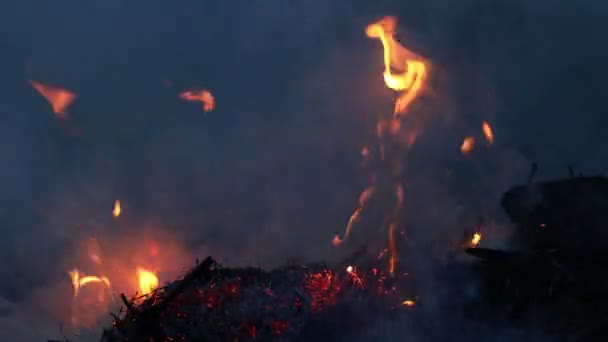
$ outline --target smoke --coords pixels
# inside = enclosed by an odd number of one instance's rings
[[[66,270],[79,265],[79,243],[94,234],[114,243],[136,244],[139,231],[175,239],[175,263],[170,271],[176,274],[196,258],[211,254],[226,264],[257,264],[272,267],[290,258],[309,260],[335,257],[328,243],[335,232],[342,230],[367,179],[357,169],[360,147],[371,140],[376,119],[393,111],[393,94],[383,86],[380,44],[364,36],[364,25],[388,13],[400,17],[400,40],[410,49],[432,60],[431,90],[419,103],[424,131],[408,157],[406,195],[409,263],[433,291],[454,285],[437,280],[436,253],[474,225],[479,215],[496,224],[496,232],[483,238],[500,245],[509,232],[498,206],[498,197],[511,185],[524,182],[531,161],[539,162],[542,179],[566,175],[568,163],[581,173],[606,171],[607,143],[603,137],[605,96],[600,91],[607,70],[602,33],[604,5],[586,0],[575,5],[505,1],[453,3],[438,0],[404,4],[400,2],[335,2],[236,1],[208,4],[191,1],[168,5],[115,1],[92,3],[52,3],[22,0],[2,22],[3,32],[12,32],[0,61],[7,68],[0,90],[0,129],[2,246],[0,324],[18,340],[41,340],[67,318],[63,303],[71,301]],[[46,102],[26,83],[29,78],[66,87],[79,95],[72,108],[70,127],[55,120]],[[497,139],[493,148],[476,150],[471,159],[463,159],[458,149],[464,136],[479,134],[484,118],[492,124]],[[216,98],[217,110],[203,115],[199,105],[179,100],[179,91],[193,87],[209,89]],[[406,330],[396,323],[377,323],[384,336],[427,336],[438,327],[408,321]],[[111,220],[112,202],[120,198],[125,216],[119,224]],[[417,318],[448,323],[437,308]],[[485,327],[488,335],[512,336],[505,330]],[[454,321],[473,329],[477,324],[463,318]],[[65,134],[67,129],[83,132],[80,136]],[[125,251],[124,246],[114,251],[119,259]],[[172,81],[169,89],[162,80]]]

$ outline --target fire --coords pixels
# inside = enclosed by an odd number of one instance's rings
[[[467,155],[472,151],[474,147],[475,141],[473,137],[465,137],[462,144],[460,148],[461,152],[465,155]]]
[[[207,90],[190,90],[182,92],[179,96],[180,98],[188,101],[197,102],[203,102],[203,111],[208,112],[214,110],[215,106],[215,100],[213,95]]]
[[[471,243],[473,247],[477,246],[480,242],[482,237],[480,233],[474,233],[472,239],[471,238]]]
[[[137,271],[137,277],[138,281],[139,291],[141,295],[146,295],[150,293],[159,286],[159,280],[155,273],[152,272],[138,266]]]
[[[121,205],[120,200],[115,200],[113,209],[112,213],[115,218],[119,217],[121,213]]]
[[[494,142],[494,136],[493,131],[490,125],[487,121],[483,121],[482,124],[482,129],[488,143],[493,144]]]
[[[403,301],[402,305],[406,306],[411,307],[415,306],[415,301],[408,299]]]
[[[407,49],[395,40],[393,36],[396,28],[397,20],[395,17],[386,17],[377,22],[369,25],[366,27],[366,34],[371,38],[377,38],[381,40],[384,50],[384,63],[385,67],[384,76],[384,80],[387,87],[396,91],[402,92],[395,104],[395,115],[406,112],[407,108],[417,96],[422,88],[427,75],[427,65],[424,59]],[[393,73],[392,69],[404,72],[397,74]]]
[[[100,283],[105,284],[109,289],[111,285],[108,278],[104,276],[99,277],[97,276],[86,276],[76,269],[75,269],[69,272],[69,274],[71,279],[74,292],[74,299],[78,296],[80,289],[84,286],[90,283]]]
[[[73,93],[65,89],[54,86],[48,85],[43,84],[36,81],[31,80],[30,83],[34,89],[35,89],[50,103],[54,113],[59,117],[64,117],[66,113],[67,108],[73,103],[77,96]]]

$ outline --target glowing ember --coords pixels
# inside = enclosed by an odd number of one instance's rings
[[[67,108],[73,103],[77,96],[73,93],[65,89],[53,86],[40,83],[36,81],[30,81],[30,84],[50,103],[54,113],[59,117],[63,117],[66,113]]]
[[[411,307],[415,306],[415,301],[409,299],[404,301],[403,301],[402,305],[406,306]]]
[[[348,266],[346,270],[348,272],[346,273],[351,273],[353,272],[353,268],[352,266]]]
[[[138,266],[137,271],[137,275],[139,290],[139,295],[146,295],[150,293],[159,286],[159,280],[157,276],[152,272],[144,269]]]
[[[69,272],[69,274],[71,279],[74,292],[74,299],[78,296],[80,289],[84,286],[90,283],[100,283],[105,284],[109,289],[111,285],[108,278],[104,276],[99,277],[97,276],[86,276],[80,272],[76,269]]]
[[[474,233],[473,238],[472,236],[471,242],[472,246],[476,246],[480,243],[481,239],[481,234],[479,233]]]
[[[332,245],[335,246],[339,246],[343,241],[340,237],[340,236],[336,234],[332,240]]]
[[[416,97],[421,89],[426,77],[426,65],[423,59],[407,49],[395,40],[393,36],[395,32],[397,21],[396,17],[386,17],[366,27],[366,34],[371,38],[377,38],[381,40],[384,50],[384,63],[385,67],[384,76],[385,83],[389,89],[402,92],[395,105],[395,114],[404,113],[408,107]],[[394,74],[391,69],[399,70],[404,72],[398,74]]]
[[[115,200],[113,209],[112,214],[115,218],[120,216],[121,212],[121,205],[119,200]]]
[[[209,91],[205,90],[190,90],[182,92],[179,96],[180,98],[188,101],[197,102],[203,102],[203,109],[206,113],[212,111],[215,107],[215,100],[213,96]]]
[[[461,152],[465,155],[467,155],[471,153],[474,147],[474,145],[475,141],[473,137],[466,137],[463,141],[463,142],[460,148]]]
[[[482,124],[482,129],[488,143],[493,144],[494,142],[494,136],[493,131],[491,127],[487,121],[483,121]]]

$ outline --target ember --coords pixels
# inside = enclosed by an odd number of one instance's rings
[[[215,99],[213,95],[207,90],[190,90],[182,92],[179,96],[180,98],[188,101],[197,102],[203,102],[203,111],[208,112],[214,110],[215,106]]]
[[[368,291],[382,286],[385,278],[381,272],[369,272],[365,277],[365,284],[371,284],[371,289],[364,286],[363,275],[353,266],[345,267],[346,273],[333,271],[329,266],[321,264],[285,267],[269,271],[252,268],[222,268],[208,257],[182,279],[153,291],[142,302],[129,301],[123,296],[127,310],[122,317],[117,317],[112,328],[105,330],[103,341],[153,340],[158,341],[183,340],[184,335],[193,340],[245,340],[249,339],[268,340],[280,336],[288,340],[303,333],[315,316],[322,317],[327,310],[338,305],[347,305],[353,313],[358,312],[362,315],[369,314],[369,305],[373,302],[403,302],[398,297],[404,295],[390,291]],[[390,305],[386,305],[388,315]]]
[[[74,102],[77,96],[73,93],[65,89],[54,86],[48,85],[43,84],[36,81],[30,81],[31,85],[50,103],[54,113],[59,117],[63,118],[65,116],[67,108]]]
[[[463,141],[463,142],[460,148],[461,152],[465,155],[467,155],[471,153],[474,147],[474,145],[475,141],[473,137],[466,137]]]
[[[482,124],[482,129],[485,137],[489,144],[493,144],[494,142],[494,136],[493,131],[490,125],[487,121],[483,121]]]

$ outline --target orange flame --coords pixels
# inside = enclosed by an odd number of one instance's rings
[[[397,260],[397,252],[398,254],[395,238],[395,224],[390,224],[389,227],[389,238],[388,245],[390,253],[389,266],[389,270],[390,274],[394,274],[396,264]]]
[[[415,306],[415,301],[408,299],[409,300],[404,300],[402,304],[402,305],[406,306],[411,307]]]
[[[494,142],[494,136],[493,131],[491,127],[487,121],[483,121],[482,124],[482,129],[487,141],[491,144],[495,143]]]
[[[74,299],[78,296],[80,288],[90,283],[101,283],[105,284],[109,289],[111,285],[108,278],[104,276],[99,277],[97,276],[86,276],[80,272],[76,269],[75,269],[69,272],[69,274],[71,279],[74,292]]]
[[[159,280],[155,273],[152,272],[140,267],[137,267],[137,275],[139,290],[141,295],[145,295],[150,294],[153,290],[157,288],[159,284]]]
[[[394,17],[386,17],[377,22],[369,25],[366,28],[367,37],[380,39],[383,45],[384,51],[384,63],[385,67],[384,76],[385,83],[389,89],[402,92],[395,104],[395,115],[406,112],[407,108],[417,96],[422,87],[427,75],[427,66],[424,59],[407,49],[394,39],[393,35],[396,29],[397,19]],[[403,72],[399,74],[394,74],[391,69],[392,68]]]
[[[66,113],[67,108],[73,103],[77,96],[77,95],[65,89],[49,85],[47,85],[31,80],[30,84],[50,103],[54,113],[59,117],[64,117]]]
[[[482,237],[480,233],[474,233],[472,238],[471,240],[471,244],[474,248],[475,247],[480,243]]]
[[[115,200],[113,209],[112,214],[115,218],[120,216],[121,212],[121,207],[120,200]]]
[[[204,112],[208,112],[212,111],[215,107],[215,100],[212,94],[207,90],[190,90],[182,92],[179,96],[180,98],[188,101],[197,102],[203,102],[203,108]]]
[[[473,137],[465,137],[462,144],[460,148],[461,152],[465,155],[468,155],[473,150],[475,141]]]

